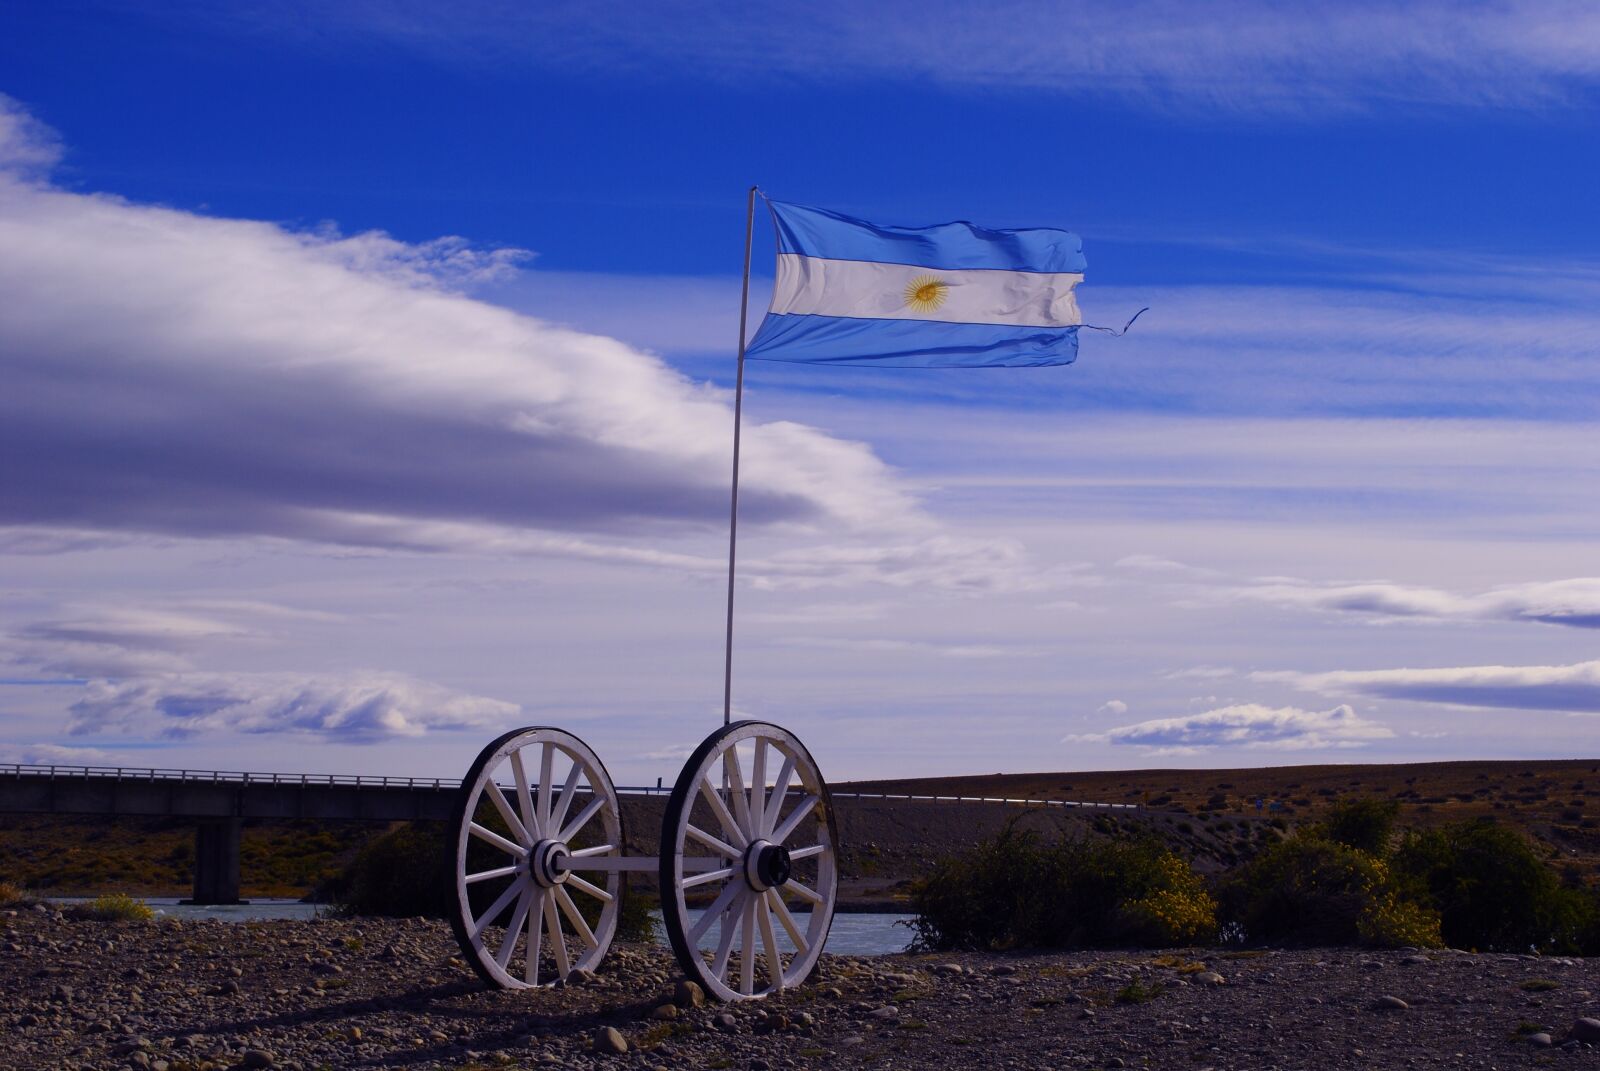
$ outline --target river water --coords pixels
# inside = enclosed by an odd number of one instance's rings
[[[913,916],[904,914],[873,914],[841,913],[834,916],[826,947],[830,953],[849,955],[873,955],[904,951],[912,936],[908,923]],[[213,919],[238,922],[275,919],[313,919],[324,906],[291,900],[256,900],[244,905],[206,906],[180,904],[177,898],[143,898],[158,913],[180,919]],[[654,912],[658,941],[666,943],[659,912]],[[59,898],[60,903],[82,902],[77,898]],[[779,938],[786,949],[789,945],[785,936]],[[700,912],[690,911],[691,918],[698,918]],[[714,933],[707,938],[714,945]]]

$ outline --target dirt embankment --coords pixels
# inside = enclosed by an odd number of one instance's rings
[[[527,991],[485,990],[461,964],[447,925],[418,921],[332,920],[246,924],[72,922],[49,911],[0,916],[0,1066],[19,1069],[206,1071],[237,1068],[323,1069],[656,1068],[820,1069],[943,1066],[954,1057],[974,1067],[1043,1068],[1592,1068],[1600,1051],[1600,961],[1457,953],[1368,953],[1351,950],[1107,952],[1012,957],[990,954],[856,958],[825,955],[810,984],[776,998],[733,1005],[697,1004],[679,987],[677,965],[663,949],[633,945],[613,950],[596,976],[575,987]]]

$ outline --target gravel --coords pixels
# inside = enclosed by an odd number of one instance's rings
[[[668,951],[652,946],[616,945],[596,974],[555,990],[486,990],[462,964],[447,925],[419,920],[331,920],[237,923],[161,920],[146,923],[73,921],[47,910],[0,915],[0,1028],[6,1068],[181,1071],[486,1068],[797,1069],[966,1065],[1012,1069],[1085,1068],[1284,1069],[1342,1065],[1436,1068],[1595,1067],[1600,1056],[1600,960],[1486,954],[1303,950],[1100,952],[1020,956],[965,954],[823,957],[812,983],[768,1001],[717,1004],[684,983]]]

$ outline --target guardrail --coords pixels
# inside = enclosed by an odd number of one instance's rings
[[[40,764],[0,763],[0,776],[54,779],[100,779],[121,781],[255,785],[350,787],[451,790],[461,787],[460,779],[326,774],[293,774],[235,771],[202,771],[179,769]],[[1143,808],[1137,804],[1026,798],[845,792],[833,791],[834,799],[993,803],[1082,809],[1138,811]],[[624,795],[669,796],[672,788],[651,786],[618,786],[615,791]]]
[[[460,786],[460,779],[355,775],[293,774],[232,771],[202,771],[179,769],[114,767],[108,766],[74,766],[6,763],[0,765],[0,776],[36,777],[54,779],[103,779],[124,781],[259,785],[365,787],[428,789],[452,789]]]

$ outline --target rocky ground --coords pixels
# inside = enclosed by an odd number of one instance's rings
[[[665,950],[637,945],[613,950],[599,975],[562,990],[486,991],[461,964],[447,926],[424,921],[344,920],[251,923],[74,921],[43,905],[0,915],[0,1067],[17,1069],[430,1068],[549,1067],[598,1068],[922,1068],[954,1060],[981,1068],[1600,1067],[1600,961],[1447,952],[1377,953],[1348,950],[910,956],[825,957],[812,983],[781,998],[732,1006],[701,1003]]]

